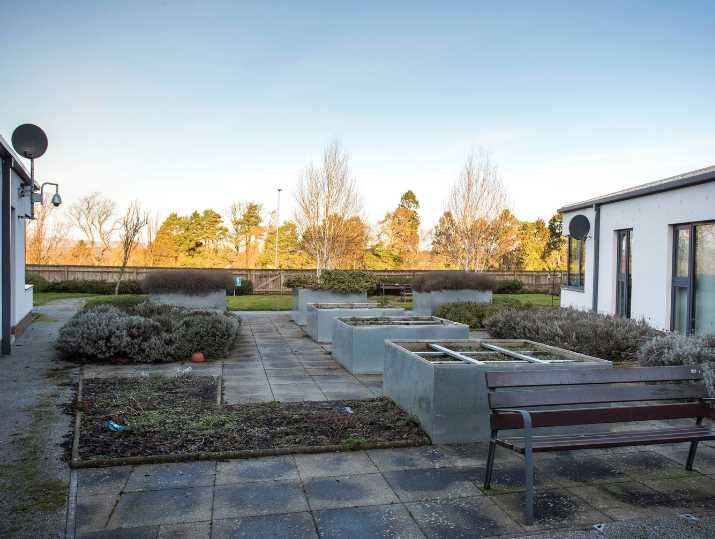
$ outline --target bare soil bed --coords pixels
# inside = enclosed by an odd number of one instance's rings
[[[325,446],[339,446],[345,449],[354,449],[375,444],[414,445],[430,444],[429,439],[416,422],[387,398],[322,402],[263,403],[219,406],[217,402],[218,381],[210,377],[190,377],[180,378],[148,377],[131,378],[85,379],[77,406],[81,413],[80,432],[77,456],[80,461],[86,461],[169,455],[196,455],[254,450],[276,450]],[[116,433],[106,426],[109,419],[126,427]]]

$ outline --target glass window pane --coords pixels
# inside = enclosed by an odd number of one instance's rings
[[[694,320],[695,334],[715,334],[715,223],[695,226],[695,278],[694,301],[695,305]]]
[[[688,269],[689,244],[690,232],[690,228],[679,228],[677,234],[676,259],[676,277],[688,277],[689,274]]]
[[[579,240],[569,237],[568,242],[569,262],[568,267],[567,280],[568,286],[577,287],[583,287],[584,277],[585,255],[585,244],[583,240]]]
[[[683,334],[687,334],[687,319],[688,297],[688,289],[683,287],[674,287],[674,304],[673,308],[674,316],[674,331]]]
[[[627,257],[626,248],[626,233],[621,231],[618,235],[618,273],[626,273],[626,255]]]

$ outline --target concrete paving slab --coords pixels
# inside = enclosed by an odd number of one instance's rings
[[[495,465],[492,476],[491,488],[487,490],[483,490],[483,482],[479,482],[478,485],[485,494],[491,496],[512,492],[517,492],[525,490],[525,467],[523,462],[516,463],[513,462]],[[554,488],[560,484],[557,478],[544,472],[537,465],[535,468],[534,481],[536,489]]]
[[[101,530],[78,535],[78,539],[157,539],[160,527],[158,526],[140,526],[142,527],[120,528]]]
[[[219,519],[308,511],[308,507],[306,499],[299,481],[276,481],[274,482],[259,482],[217,486],[215,490],[213,517]]]
[[[447,466],[450,462],[447,456],[442,449],[434,446],[422,446],[424,447],[404,448],[379,449],[367,451],[368,455],[374,464],[382,471],[390,471],[416,469],[437,468]]]
[[[118,494],[123,490],[132,471],[132,466],[122,466],[118,467],[89,469],[81,469],[77,470],[78,484],[78,490],[84,497],[102,494]]]
[[[304,483],[304,488],[312,510],[317,510],[344,507],[353,507],[393,503],[399,501],[390,487],[380,474],[366,474],[364,475],[356,475],[308,479]]]
[[[476,497],[430,502],[418,502],[405,504],[427,538],[440,538],[459,539],[491,537],[519,533],[522,528],[515,522],[497,505],[487,498],[480,496]]]
[[[292,456],[278,456],[253,459],[237,460],[217,463],[216,485],[262,481],[299,480],[298,469]]]
[[[425,537],[404,507],[400,505],[383,505],[378,506],[324,510],[316,512],[316,520],[321,539],[352,539],[385,538],[416,539]]]
[[[403,502],[474,496],[482,495],[474,482],[483,480],[484,468],[439,468],[437,469],[423,469],[386,472],[383,475],[395,492]]]
[[[667,495],[638,482],[625,482],[594,486],[579,486],[578,488],[568,489],[571,494],[581,497],[592,506],[613,519],[621,520],[631,518],[655,518],[663,516],[664,512],[670,512],[671,498]]]
[[[196,462],[142,465],[134,467],[124,490],[128,492],[135,491],[154,490],[185,487],[212,486],[214,481],[216,463],[208,461]]]
[[[151,491],[129,492],[122,495],[109,523],[109,528],[170,524],[211,520],[211,509],[213,493],[212,487],[193,487]]]
[[[212,539],[309,539],[318,538],[312,516],[309,512],[248,517],[237,519],[226,519],[214,521]]]
[[[295,461],[301,477],[305,480],[310,478],[336,476],[364,474],[373,474],[379,471],[365,452],[361,451],[355,452],[333,453],[326,453],[306,455],[295,455]]]
[[[169,525],[163,525],[159,527],[158,539],[210,539],[211,535],[211,522],[199,522],[179,524]]]
[[[689,476],[656,480],[643,480],[644,484],[654,489],[665,493],[671,498],[675,500],[692,500],[711,499],[715,502],[715,479],[692,472]]]
[[[606,483],[630,480],[623,471],[618,462],[609,461],[589,455],[584,455],[577,452],[563,452],[554,454],[552,458],[539,460],[537,467],[544,475],[563,485],[576,485],[584,482],[591,483]]]
[[[601,531],[601,535],[610,539],[642,539],[661,538],[666,539],[670,538],[685,539],[712,539],[715,535],[715,520],[693,520],[677,517],[652,520],[634,520],[605,523]]]
[[[77,501],[76,514],[76,530],[79,535],[90,531],[100,530],[106,527],[111,514],[115,507],[119,499],[118,494],[102,495],[94,494],[96,495],[84,496]]]

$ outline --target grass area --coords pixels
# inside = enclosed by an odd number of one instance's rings
[[[551,306],[558,307],[560,303],[559,295],[532,293],[524,293],[522,294],[494,294],[493,298],[495,303],[499,303],[506,299],[514,299],[523,302],[528,302],[533,305],[544,306]]]
[[[293,295],[253,295],[249,296],[227,296],[227,308],[232,311],[287,311],[292,309]],[[86,298],[88,306],[104,303],[108,303],[120,305],[134,305],[145,300],[147,296],[141,295],[124,294],[120,296],[57,292],[40,292],[34,294],[33,305],[44,305],[51,301],[72,298]],[[559,306],[559,297],[546,294],[526,294],[494,294],[494,301],[498,303],[508,298],[524,302],[529,302],[534,305]],[[389,306],[411,309],[412,302],[400,302],[398,296],[383,296]],[[378,303],[384,298],[380,296],[370,296],[369,301]]]
[[[227,296],[227,301],[228,309],[232,311],[242,310],[249,311],[282,311],[291,310],[293,305],[293,295],[251,295],[249,296]]]

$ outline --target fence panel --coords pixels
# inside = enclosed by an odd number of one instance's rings
[[[49,281],[72,280],[99,280],[116,282],[120,273],[120,267],[110,266],[41,265],[26,265],[26,271],[38,274]],[[288,275],[299,273],[310,274],[316,270],[304,269],[295,270],[279,269],[229,268],[234,276],[252,280],[255,292],[260,294],[279,293],[289,293],[290,289],[286,288],[284,283]],[[492,271],[486,272],[498,281],[517,279],[523,283],[525,292],[558,293],[566,278],[565,272],[528,271],[509,271],[501,272]],[[411,277],[426,270],[398,270],[386,271],[368,270],[380,280],[388,281],[397,277]],[[124,279],[143,279],[148,272],[163,269],[178,269],[180,268],[132,267],[126,268]]]

